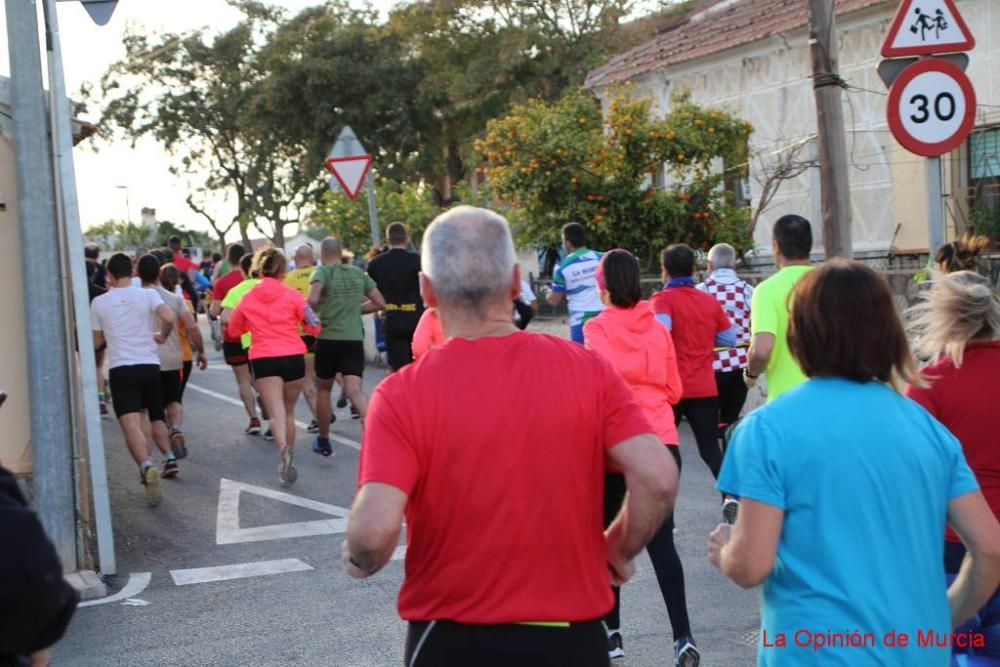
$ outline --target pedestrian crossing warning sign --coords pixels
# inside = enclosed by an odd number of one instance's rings
[[[953,0],[903,0],[898,10],[882,48],[882,55],[887,58],[892,58],[960,52],[973,49],[976,41],[958,10]]]

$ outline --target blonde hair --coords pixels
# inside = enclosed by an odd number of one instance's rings
[[[973,340],[989,340],[1000,337],[1000,297],[987,278],[971,271],[959,271],[946,274],[935,272],[932,277],[931,287],[921,295],[921,302],[907,311],[911,332],[914,337],[914,349],[919,356],[935,362],[946,356],[951,358],[956,367],[961,367],[965,347]]]
[[[273,246],[268,246],[259,250],[254,256],[251,268],[251,272],[256,272],[260,278],[269,277],[274,278],[281,275],[287,269],[287,262],[284,256],[278,249]]]

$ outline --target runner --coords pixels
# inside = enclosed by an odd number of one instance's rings
[[[317,387],[317,417],[319,424],[319,432],[313,445],[313,451],[324,456],[331,456],[333,452],[329,439],[329,433],[332,414],[331,391],[337,373],[343,374],[343,385],[346,396],[363,420],[367,411],[367,398],[362,389],[362,379],[365,363],[362,313],[373,313],[383,309],[386,303],[371,277],[356,267],[342,263],[342,250],[339,240],[328,236],[321,244],[321,266],[317,267],[312,275],[308,303],[320,317],[323,326],[317,341],[315,364]],[[362,297],[370,301],[362,306]]]
[[[515,323],[519,329],[525,330],[532,319],[537,315],[539,308],[537,298],[527,280],[521,279],[521,289],[517,299],[514,300],[514,319]]]
[[[106,342],[100,347],[95,347],[95,363],[99,403],[99,411],[102,417],[108,414],[107,400],[108,396],[103,367],[106,348]],[[103,285],[98,285],[95,281],[97,267],[101,265],[88,259],[86,263],[89,299],[90,304],[98,296],[105,294],[107,290]]]
[[[915,368],[889,286],[882,276],[861,263],[835,259],[806,274],[794,288],[787,342],[808,380],[745,417],[737,428],[718,481],[717,490],[742,497],[735,526],[719,525],[709,538],[709,559],[744,589],[761,585],[761,630],[769,640],[758,645],[758,665],[784,665],[916,667],[948,665],[953,629],[968,620],[994,592],[1000,576],[1000,526],[987,505],[955,437],[918,405],[897,393],[896,382],[915,377]],[[970,551],[958,577],[949,589],[944,574],[942,529],[947,520]],[[909,643],[891,640],[906,635]],[[932,640],[919,641],[918,632]]]
[[[410,241],[406,227],[401,222],[394,222],[387,227],[386,234],[389,250],[371,259],[367,266],[367,271],[386,301],[383,325],[388,363],[392,370],[398,370],[413,360],[411,348],[414,332],[423,310],[423,302],[419,287],[420,257],[416,253],[409,251]]]
[[[720,305],[714,298],[695,289],[694,274],[695,252],[685,244],[673,244],[663,251],[661,258],[665,288],[652,296],[651,303],[659,318],[667,324],[674,342],[683,390],[680,402],[674,408],[675,425],[686,418],[695,437],[701,457],[714,476],[718,477],[722,456],[718,437],[718,392],[713,370],[713,351],[716,346],[732,347],[736,342],[736,337],[728,318]]]
[[[196,351],[198,367],[203,371],[208,367],[201,332],[193,315],[185,300],[180,299],[179,320],[175,330],[182,353],[182,363],[180,383],[176,402],[166,401],[166,415],[170,426],[171,448],[177,451],[178,458],[184,458],[187,454],[186,441],[182,431],[183,423],[183,397],[186,386],[193,368],[194,356]],[[166,264],[161,268],[159,276],[160,288],[167,293],[174,293],[182,274],[173,264]],[[165,346],[161,346],[161,360],[162,351]]]
[[[754,387],[761,372],[767,375],[768,403],[805,381],[806,377],[789,350],[786,335],[789,318],[789,295],[797,282],[812,269],[809,258],[813,240],[810,223],[799,215],[786,215],[777,220],[773,229],[772,253],[779,272],[759,284],[754,291],[751,308],[753,315],[751,331],[752,336],[744,376],[747,387]]]
[[[605,310],[585,324],[586,347],[596,351],[616,368],[630,387],[637,402],[659,438],[674,458],[679,475],[681,468],[678,433],[672,417],[672,406],[680,400],[682,387],[674,347],[669,331],[656,317],[651,305],[642,299],[639,263],[632,254],[624,250],[611,250],[603,256],[596,274],[596,281]],[[681,667],[699,667],[700,655],[692,635],[687,609],[683,568],[673,540],[674,520],[671,511],[646,547],[668,612],[674,638],[674,665]],[[604,501],[604,526],[609,527],[622,507],[626,493],[626,479],[620,472],[605,472]],[[604,620],[608,629],[609,657],[615,658],[624,656],[620,617],[621,588],[613,587],[615,605]]]
[[[921,372],[929,386],[908,385],[906,394],[921,405],[956,437],[995,517],[1000,518],[1000,429],[996,418],[997,398],[1000,394],[1000,299],[987,278],[967,270],[934,276],[929,289],[921,295],[923,300],[908,313],[915,340],[914,346],[918,356],[931,361]],[[959,630],[984,633],[986,646],[978,653],[1000,657],[1000,589],[978,612],[972,623]],[[949,579],[957,577],[967,550],[955,532],[948,529],[944,551],[945,571]],[[956,647],[955,653],[969,653]]]
[[[214,287],[210,312],[212,316],[219,318],[222,325],[223,341],[223,353],[226,364],[232,368],[238,387],[239,394],[249,419],[249,423],[244,433],[256,435],[261,433],[261,425],[257,410],[248,363],[248,358],[239,337],[230,338],[225,328],[225,322],[222,318],[222,302],[233,288],[248,278],[251,264],[253,259],[252,255],[245,255],[232,264],[238,267],[219,280]],[[242,246],[235,245],[230,248],[230,259],[234,256],[236,250],[242,251]]]
[[[441,215],[429,227],[423,240],[423,293],[430,306],[439,307],[450,341],[420,361],[392,374],[376,388],[365,430],[357,492],[343,549],[344,567],[352,577],[368,577],[383,568],[396,549],[404,515],[407,521],[406,575],[398,602],[399,613],[409,624],[404,660],[409,667],[502,665],[595,667],[608,664],[607,637],[600,619],[612,604],[610,583],[622,584],[635,571],[631,560],[655,532],[669,508],[676,489],[676,469],[620,377],[604,359],[562,339],[517,331],[510,318],[511,301],[518,295],[519,273],[507,221],[492,212],[462,205]],[[609,463],[626,474],[629,494],[620,514],[606,533],[601,530],[603,471]],[[551,371],[547,383],[536,380],[539,366]]]
[[[412,353],[415,361],[434,348],[442,346],[446,341],[441,322],[436,309],[432,308],[426,308],[423,313],[413,336]]]
[[[601,254],[586,248],[585,228],[580,223],[572,222],[562,227],[563,243],[569,254],[555,267],[551,290],[545,295],[548,303],[553,306],[557,306],[567,297],[571,339],[579,344],[584,345],[583,324],[589,319],[597,315],[603,308],[594,278]]]
[[[319,334],[318,321],[313,313],[309,311],[301,294],[282,283],[288,270],[285,258],[276,248],[270,247],[259,251],[254,258],[252,271],[260,276],[259,284],[248,291],[235,308],[227,325],[227,332],[234,336],[250,332],[254,338],[249,353],[255,383],[272,421],[274,439],[279,455],[279,479],[282,484],[291,485],[297,480],[297,473],[293,461],[296,430],[295,407],[303,386],[305,375],[304,355],[306,347],[301,338],[300,328],[311,335]]]
[[[308,244],[303,244],[296,248],[293,259],[295,268],[288,273],[284,280],[285,284],[295,289],[302,295],[304,299],[308,297],[311,277],[316,267],[315,257],[313,247]],[[305,360],[306,367],[303,394],[308,407],[313,418],[307,429],[310,433],[318,433],[318,424],[316,417],[315,357],[314,352],[316,337],[302,332],[302,340],[306,347]]]
[[[153,439],[157,447],[165,457],[163,477],[172,477],[179,473],[174,454],[170,451],[168,431],[165,422],[157,348],[166,342],[174,325],[175,315],[156,291],[131,286],[132,263],[127,255],[118,252],[109,259],[107,268],[110,275],[112,289],[95,299],[90,307],[95,349],[107,342],[108,351],[109,379],[114,409],[130,452],[139,467],[146,500],[150,506],[159,505],[162,495],[159,483],[161,475],[152,458],[149,442],[142,431],[142,410],[146,412],[151,423]]]

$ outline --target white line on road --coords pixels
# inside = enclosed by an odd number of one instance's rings
[[[125,586],[117,594],[94,600],[90,600],[78,603],[78,607],[86,607],[106,604],[123,600],[134,597],[142,592],[149,584],[151,580],[151,573],[146,572],[131,574]]]
[[[187,387],[196,391],[239,407],[243,407],[242,401],[189,382]],[[329,439],[350,447],[356,450],[360,450],[360,444],[354,441],[338,435],[331,433]],[[302,430],[306,430],[308,425],[296,419],[296,426]]]
[[[169,572],[176,586],[230,580],[235,579],[314,570],[311,566],[298,559],[291,558],[278,560],[254,562],[213,567],[173,570]]]

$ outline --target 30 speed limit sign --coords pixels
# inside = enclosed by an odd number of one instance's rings
[[[966,140],[974,126],[976,107],[975,93],[971,81],[959,67],[945,60],[930,58],[916,62],[905,69],[892,84],[888,100],[888,119],[892,134],[900,144],[913,153],[928,157],[936,157],[954,150]]]

